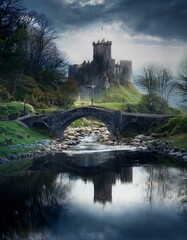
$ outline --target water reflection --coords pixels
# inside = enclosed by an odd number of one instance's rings
[[[147,200],[152,204],[156,203],[159,201],[163,202],[166,200],[170,200],[170,199],[174,200],[179,199],[178,206],[181,214],[187,217],[187,173],[186,169],[171,168],[164,166],[149,166],[149,168],[145,168],[146,172],[147,172],[147,176],[145,184],[145,191]]]
[[[43,230],[45,226],[49,226],[53,221],[57,220],[62,210],[64,210],[64,204],[67,198],[67,193],[70,189],[70,185],[64,185],[63,182],[56,184],[56,176],[51,174],[48,172],[46,173],[41,173],[25,174],[24,176],[14,177],[0,177],[0,210],[1,214],[0,223],[0,239],[27,239],[29,232],[41,231],[41,236]]]
[[[120,179],[122,183],[128,182],[132,182],[132,167],[125,167],[127,168],[123,168],[121,173],[116,175],[114,172],[107,172],[93,177],[94,193],[94,202],[99,202],[103,204],[107,203],[108,202],[112,202],[112,185],[115,185],[117,179]]]
[[[63,239],[79,240],[99,239],[118,240],[127,239],[131,240],[140,239],[162,239],[167,240],[186,239],[187,233],[187,173],[186,169],[165,166],[161,164],[162,160],[159,155],[152,155],[144,153],[126,152],[105,152],[103,155],[95,153],[74,155],[73,157],[65,154],[58,154],[38,159],[37,158],[32,167],[28,172],[16,177],[0,177],[0,210],[1,214],[0,223],[0,239],[38,239],[42,240],[47,239],[54,239],[58,240]]]

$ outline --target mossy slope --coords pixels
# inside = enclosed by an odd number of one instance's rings
[[[1,121],[0,124],[0,156],[5,156],[8,154],[10,154],[8,145],[25,143],[28,144],[32,143],[38,140],[47,139],[49,139],[49,137],[47,133],[38,131],[38,130],[24,128],[21,124],[15,121]]]

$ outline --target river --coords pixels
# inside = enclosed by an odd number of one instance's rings
[[[81,143],[69,151],[49,155],[45,157],[34,159],[32,167],[25,172],[17,176],[0,176],[0,240],[6,239],[21,240],[27,239],[40,240],[97,240],[125,240],[187,240],[187,169],[169,164],[163,164],[163,159],[168,157],[156,154],[152,154],[144,152],[138,152],[132,147],[108,146],[99,144],[94,142],[94,136],[82,139]]]

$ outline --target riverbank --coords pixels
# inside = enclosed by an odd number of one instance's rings
[[[183,161],[187,162],[187,149],[174,147],[170,145],[170,142],[165,139],[159,139],[153,135],[147,136],[146,136],[142,134],[137,136],[133,138],[122,138],[118,141],[113,140],[110,135],[106,127],[100,127],[102,128],[94,127],[88,127],[86,128],[68,128],[64,135],[65,139],[63,142],[58,141],[54,141],[54,145],[52,146],[51,150],[56,151],[70,150],[74,148],[74,146],[80,143],[81,139],[91,135],[93,135],[93,136],[97,142],[111,146],[120,146],[122,149],[125,145],[126,146],[134,147],[136,151],[146,151],[158,153],[162,154],[166,154],[179,159]]]
[[[44,139],[38,140],[31,144],[21,143],[13,145],[8,145],[9,153],[6,157],[0,157],[0,163],[3,164],[9,163],[15,160],[26,159],[32,159],[37,157],[44,156],[50,153],[60,152],[73,150],[81,143],[82,139],[84,139],[91,136],[96,143],[103,144],[110,146],[115,146],[119,148],[117,149],[122,149],[128,146],[134,149],[134,151],[145,151],[162,154],[169,155],[178,159],[183,162],[187,162],[187,150],[184,148],[179,148],[171,147],[167,140],[159,139],[155,136],[151,136],[139,135],[134,138],[121,138],[120,141],[115,141],[111,138],[109,133],[106,127],[91,127],[67,128],[64,135],[64,142],[59,139],[54,140],[50,139]]]
[[[32,151],[30,152],[37,150],[37,141],[40,141],[44,139],[50,139],[48,133],[42,130],[36,130],[27,128],[20,123],[21,122],[13,121],[0,121],[0,157],[6,157],[11,154],[15,154],[24,153],[30,150]]]

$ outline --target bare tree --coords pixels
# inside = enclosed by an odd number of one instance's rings
[[[160,102],[160,113],[163,113],[165,103],[166,104],[168,104],[169,97],[174,88],[173,77],[171,72],[170,69],[163,67],[157,67],[156,72],[157,90],[159,96]]]
[[[173,84],[173,79],[171,71],[168,68],[162,67],[155,65],[149,65],[145,67],[144,66],[142,75],[138,78],[139,82],[138,82],[145,91],[147,95],[143,97],[146,99],[148,105],[149,111],[158,111],[161,113],[165,112],[164,111],[164,106],[169,104],[168,103],[169,97],[174,87]]]
[[[177,87],[180,91],[182,95],[185,102],[187,101],[187,56],[182,60],[179,70],[178,77],[179,81],[177,83]]]
[[[153,108],[153,100],[156,90],[156,70],[154,66],[153,65],[149,65],[145,67],[143,67],[143,71],[142,75],[138,77],[138,79],[139,83],[146,93],[147,95],[146,99],[147,101],[149,110],[151,111],[155,110]]]
[[[56,38],[56,33],[54,30],[52,22],[43,14],[35,14],[33,19],[33,23],[29,29],[29,37],[27,49],[28,51],[28,65],[27,70],[29,75],[33,76],[37,81],[44,82],[57,82],[61,81],[64,77],[66,72],[67,61],[65,55],[66,54],[61,53],[57,47],[55,42]]]
[[[13,34],[13,32],[18,28],[16,27],[20,26],[23,22],[22,16],[23,16],[25,12],[25,8],[22,0],[0,0],[0,39],[5,39]]]

